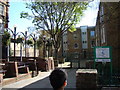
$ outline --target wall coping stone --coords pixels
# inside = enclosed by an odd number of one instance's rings
[[[75,72],[78,73],[93,73],[97,74],[97,70],[95,69],[79,69]]]

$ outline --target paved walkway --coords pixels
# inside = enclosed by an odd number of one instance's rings
[[[32,78],[19,81],[8,85],[3,86],[3,88],[22,88],[30,85],[31,84],[36,83],[36,82],[44,79],[49,76],[49,75],[51,71],[47,72],[40,72],[38,76]],[[34,88],[34,87],[33,86],[33,88]]]
[[[51,72],[51,71],[47,72],[40,72],[38,76],[33,78],[23,80],[7,85],[6,85],[2,87],[3,89],[1,90],[7,90],[4,88],[11,88],[13,90],[14,87],[14,90],[19,90],[17,89],[21,88],[21,90],[27,88],[34,88],[32,89],[37,88],[52,88],[50,84],[49,79],[48,77]],[[76,74],[75,76],[76,69],[65,69],[66,73],[67,71],[68,77],[67,81],[68,83],[66,88],[75,88],[76,86]],[[70,63],[65,64],[68,66],[69,64]],[[65,67],[65,65],[62,65],[62,67]],[[61,67],[61,65],[58,66]]]

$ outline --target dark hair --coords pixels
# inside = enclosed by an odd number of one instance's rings
[[[65,81],[66,81],[67,77],[66,71],[65,73],[62,69],[56,69],[54,70],[53,70],[49,77],[50,81],[51,84],[54,90],[55,90],[63,86]]]

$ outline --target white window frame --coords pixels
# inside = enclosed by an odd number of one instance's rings
[[[0,15],[4,15],[4,5],[0,4]]]

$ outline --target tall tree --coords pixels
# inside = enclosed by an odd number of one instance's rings
[[[77,23],[80,19],[80,18],[83,14],[83,9],[84,11],[87,7],[88,3],[86,2],[39,2],[35,1],[37,2],[32,2],[28,4],[25,4],[28,6],[25,8],[29,8],[32,12],[32,15],[31,15],[27,12],[22,12],[21,14],[21,18],[28,18],[28,19],[32,18],[33,20],[34,25],[40,30],[40,29],[45,30],[49,34],[53,41],[53,45],[55,49],[55,57],[57,60],[58,54],[57,56],[58,52],[58,51],[60,47],[61,39],[62,35],[65,31],[70,30],[74,31],[75,29],[75,24],[77,24]]]

